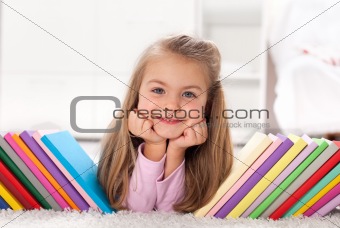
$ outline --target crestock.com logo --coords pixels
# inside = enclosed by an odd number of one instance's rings
[[[117,132],[120,128],[122,123],[121,119],[128,118],[130,112],[136,110],[125,110],[121,109],[121,104],[120,100],[116,97],[112,96],[78,96],[71,101],[70,110],[70,122],[72,129],[80,133],[110,133]],[[112,128],[82,128],[78,126],[77,121],[77,104],[81,101],[111,101],[114,103],[115,109],[112,114],[114,119],[116,119],[115,126]],[[181,109],[177,110],[173,110],[165,108],[164,110],[160,109],[149,110],[141,109],[137,110],[137,117],[143,119],[151,118],[152,119],[157,119],[162,117],[162,113],[166,112],[164,116],[168,116],[167,112],[172,113],[173,117],[177,119],[197,119],[205,117],[203,106],[200,110],[187,110]],[[269,111],[265,109],[252,109],[248,110],[244,109],[238,109],[234,110],[230,109],[227,109],[222,111],[221,115],[214,117],[216,118],[233,119],[241,120],[250,119],[248,120],[256,119],[260,119],[265,115],[266,119],[269,119]],[[237,127],[258,127],[259,123],[253,122],[244,122],[243,124],[239,121],[236,123],[229,123],[227,127],[236,127],[233,125],[237,124]],[[269,127],[269,123],[265,123],[265,127]],[[117,113],[122,114],[117,116]],[[214,118],[212,116],[209,118]]]

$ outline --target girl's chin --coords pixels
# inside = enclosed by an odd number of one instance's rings
[[[175,139],[181,136],[183,132],[179,131],[171,131],[173,132],[160,130],[155,129],[156,133],[163,138],[170,139]]]

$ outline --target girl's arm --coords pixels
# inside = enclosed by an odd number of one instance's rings
[[[185,148],[175,149],[169,146],[166,153],[167,158],[165,163],[164,178],[165,179],[169,176],[183,163],[185,155]]]
[[[138,155],[134,170],[130,178],[129,189],[125,205],[128,208],[133,211],[146,212],[153,210],[157,199],[156,181],[163,172],[165,160],[166,156],[163,154],[159,161],[153,161],[144,156],[145,143],[142,143],[138,148]],[[155,154],[161,154],[156,151]]]
[[[157,192],[156,209],[163,211],[173,211],[173,205],[181,201],[184,195],[185,168],[185,162],[184,158],[185,150],[173,150],[172,148],[168,147],[166,155],[165,168],[163,173],[159,177],[156,182]]]
[[[146,212],[153,210],[154,208],[161,211],[173,211],[172,205],[181,200],[184,195],[184,185],[185,163],[184,159],[182,159],[180,164],[175,168],[168,177],[164,178],[165,173],[164,166],[167,161],[169,167],[174,168],[175,163],[171,162],[178,162],[178,160],[174,160],[170,154],[165,155],[158,161],[153,161],[149,159],[144,155],[145,149],[145,142],[138,147],[138,156],[134,170],[130,179],[129,190],[126,201],[125,206],[133,211]]]

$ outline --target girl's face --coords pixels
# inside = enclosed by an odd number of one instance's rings
[[[204,111],[207,100],[208,78],[207,73],[198,62],[186,58],[177,54],[168,53],[158,58],[153,60],[148,63],[144,73],[142,82],[139,93],[139,97],[138,110],[155,123],[153,127],[157,134],[164,138],[171,139],[179,137],[183,133],[184,129],[201,121],[204,117]]]

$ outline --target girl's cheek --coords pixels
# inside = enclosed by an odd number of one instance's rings
[[[150,111],[156,108],[154,104],[148,100],[144,100],[146,99],[144,97],[142,101],[141,99],[138,104],[138,109],[141,110],[146,110],[150,112],[152,112]]]

